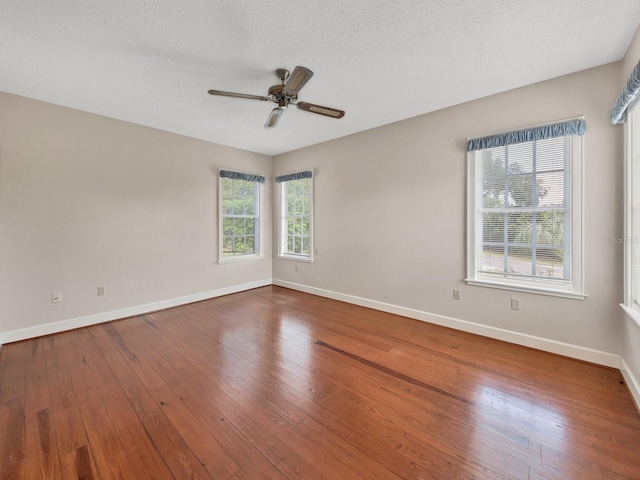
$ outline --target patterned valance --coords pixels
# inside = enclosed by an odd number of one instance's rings
[[[530,128],[493,135],[469,140],[468,145],[468,152],[472,151],[497,147],[508,145],[564,136],[571,135],[580,135],[584,134],[586,127],[586,122],[582,119],[578,119],[569,121]]]
[[[285,175],[277,176],[275,180],[278,183],[295,180],[306,178],[312,178],[312,171],[303,171]]]
[[[265,177],[263,176],[251,174],[237,172],[225,170],[220,170],[220,178],[228,178],[232,179],[249,181],[250,182],[265,183]]]
[[[633,103],[640,93],[640,61],[635,67],[612,109],[611,116],[611,123],[614,124],[624,123],[628,107]]]

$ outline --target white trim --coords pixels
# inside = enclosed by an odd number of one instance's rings
[[[61,332],[74,329],[148,313],[155,311],[235,293],[265,286],[271,285],[273,281],[269,278],[262,280],[232,286],[152,303],[136,306],[55,322],[9,331],[0,334],[0,344],[3,344]]]
[[[224,257],[215,263],[222,264],[232,263],[253,260],[257,260],[265,258],[263,254],[248,254],[244,255],[240,255]]]
[[[315,261],[314,259],[309,257],[310,256],[303,255],[295,256],[297,255],[285,254],[280,254],[275,256],[279,259],[309,263],[314,263]]]
[[[564,291],[559,289],[555,290],[546,288],[537,288],[533,286],[523,285],[518,285],[514,283],[508,284],[477,279],[465,279],[465,282],[470,285],[477,286],[529,293],[566,298],[580,300],[586,299],[589,295],[582,293],[575,293],[569,290]]]
[[[627,241],[624,242],[624,306],[631,308],[633,301],[632,280],[633,270],[631,264],[633,259],[632,254],[632,242],[627,240],[632,238],[632,212],[632,196],[633,188],[632,165],[632,143],[631,120],[624,123],[624,222],[624,237]]]
[[[222,185],[223,179],[220,175],[220,171],[224,170],[231,171],[235,171],[238,173],[244,173],[248,175],[262,176],[264,175],[245,172],[238,172],[236,170],[220,168],[218,171],[218,259],[216,263],[221,264],[233,261],[239,261],[239,257],[247,257],[243,259],[250,260],[258,258],[263,258],[263,210],[264,184],[259,182],[254,182],[258,189],[258,206],[256,214],[257,220],[257,231],[254,235],[254,242],[257,242],[257,253],[234,256],[235,260],[227,260],[231,257],[223,257],[223,190]]]
[[[314,263],[314,210],[315,200],[314,193],[315,173],[313,168],[306,168],[292,172],[275,175],[278,176],[289,175],[306,171],[311,171],[310,184],[309,237],[309,255],[301,255],[287,254],[285,251],[285,246],[287,242],[287,223],[284,214],[284,185],[288,182],[277,182],[276,189],[277,227],[278,234],[277,257],[283,259],[299,261],[310,263]]]
[[[639,312],[634,308],[624,304],[620,304],[620,305],[627,315],[630,318],[635,322],[638,327],[640,327],[640,312]]]
[[[620,368],[620,356],[611,353],[512,331],[418,310],[342,293],[332,291],[286,281],[274,279],[272,284],[279,286],[366,307],[431,323],[503,341],[569,357],[614,368]]]
[[[620,370],[624,379],[628,389],[632,397],[635,402],[636,409],[640,412],[640,382],[636,379],[631,370],[626,362],[623,357],[620,360]]]
[[[481,150],[467,152],[467,206],[466,217],[467,233],[466,237],[467,265],[467,277],[466,282],[470,285],[505,289],[575,299],[582,299],[586,297],[584,269],[585,260],[584,241],[584,224],[583,217],[585,209],[584,204],[584,135],[571,135],[568,140],[570,156],[565,172],[569,172],[568,179],[570,186],[566,190],[570,196],[569,215],[571,226],[568,234],[570,245],[570,284],[561,286],[550,282],[545,283],[543,278],[539,277],[532,281],[511,278],[499,279],[484,274],[478,270],[480,253],[477,248],[482,242],[482,212],[479,207],[482,203],[482,180],[479,169]]]

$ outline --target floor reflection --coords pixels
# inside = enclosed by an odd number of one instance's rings
[[[566,428],[567,420],[558,406],[530,400],[523,396],[512,393],[487,385],[482,385],[477,388],[474,400],[476,407],[475,421],[477,426],[483,430],[493,432],[519,444],[529,449],[531,441],[538,440],[543,440],[548,444],[561,449],[568,445],[569,433]]]

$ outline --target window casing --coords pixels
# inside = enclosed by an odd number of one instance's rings
[[[279,247],[278,256],[284,258],[305,261],[313,261],[313,176],[311,171],[305,171],[277,177],[276,181],[278,186],[279,220]]]
[[[256,258],[261,257],[261,229],[260,225],[261,209],[262,184],[265,177],[221,170],[219,181],[219,246],[219,262],[223,262]]]
[[[518,140],[470,151],[468,155],[468,264],[467,283],[484,286],[584,299],[582,264],[582,135],[552,136],[548,137]]]
[[[640,320],[640,104],[637,100],[626,112],[625,132],[626,148],[626,186],[625,243],[625,305],[631,315]]]

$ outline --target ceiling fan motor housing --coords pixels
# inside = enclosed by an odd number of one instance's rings
[[[278,103],[280,109],[285,110],[290,102],[297,99],[297,95],[290,95],[283,92],[284,85],[275,85],[270,87],[268,91],[268,95],[269,99],[273,101]]]

